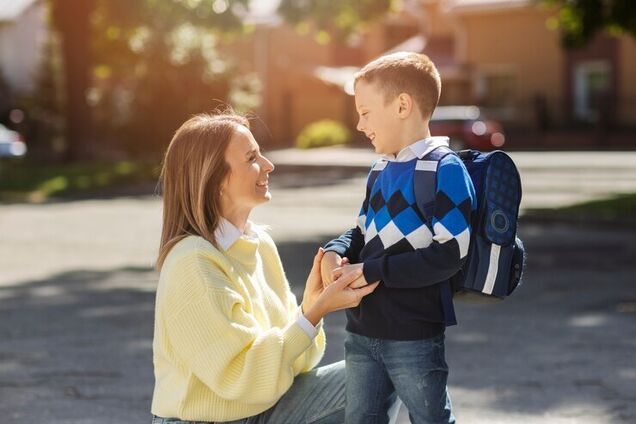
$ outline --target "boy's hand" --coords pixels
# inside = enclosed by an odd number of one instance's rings
[[[335,279],[339,278],[342,274],[347,274],[358,271],[361,275],[348,286],[355,289],[363,287],[369,284],[366,280],[363,273],[363,264],[361,263],[351,265],[343,262],[342,266],[335,268],[332,272],[332,278]]]
[[[332,273],[335,269],[343,265],[343,259],[337,253],[329,251],[324,253],[321,259],[320,267],[321,271],[323,286],[326,287],[330,285],[334,280]]]
[[[347,272],[342,272],[340,276],[327,288],[323,288],[321,279],[319,275],[320,263],[325,252],[320,248],[314,259],[312,269],[308,278],[302,303],[302,313],[315,327],[326,314],[337,310],[354,307],[358,305],[363,297],[374,291],[378,284],[368,285],[362,288],[356,289],[352,288],[351,284],[358,279],[362,272],[362,268],[351,269]]]

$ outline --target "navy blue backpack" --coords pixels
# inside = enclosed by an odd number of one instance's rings
[[[502,151],[495,151],[486,153],[474,150],[466,150],[454,152],[448,148],[440,147],[428,154],[425,159],[439,161],[448,154],[457,154],[467,169],[475,188],[477,200],[477,209],[473,213],[471,219],[472,232],[470,246],[466,262],[462,268],[451,280],[455,299],[474,301],[500,300],[510,295],[521,282],[525,258],[525,250],[522,242],[517,236],[517,223],[522,191],[520,175],[512,159]]]

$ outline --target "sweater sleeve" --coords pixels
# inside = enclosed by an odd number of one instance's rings
[[[174,353],[183,361],[198,378],[220,397],[252,404],[275,402],[289,389],[296,374],[295,363],[305,350],[311,346],[312,341],[293,319],[285,328],[262,328],[253,315],[249,301],[239,294],[225,274],[210,261],[190,260],[177,265],[174,270],[180,281],[172,287],[179,292],[171,294],[183,300],[182,305],[165,318],[168,333]]]
[[[434,216],[432,217],[433,239],[429,246],[409,252],[392,255],[384,255],[378,258],[365,261],[363,271],[367,281],[375,281],[382,280],[387,287],[398,288],[413,288],[433,285],[447,280],[458,272],[466,258],[469,246],[471,233],[470,219],[471,213],[476,207],[476,196],[472,182],[464,165],[457,156],[448,154],[438,165]]]
[[[298,358],[294,363],[294,370],[296,374],[307,372],[314,368],[321,360],[324,354],[326,346],[326,337],[322,322],[320,322],[317,327],[317,335],[312,339],[312,343]],[[289,302],[290,312],[295,310],[297,315],[301,313],[300,309],[297,305],[295,296],[290,292],[291,298]]]
[[[356,226],[348,230],[337,238],[330,241],[324,246],[325,251],[332,251],[343,257],[347,257],[351,263],[355,263],[359,262],[359,255],[365,244],[365,227],[366,217],[369,205],[371,179],[377,162],[372,167],[367,178],[367,186],[365,197],[358,216]]]
[[[276,280],[279,284],[275,289],[279,294],[280,297],[285,299],[286,303],[286,308],[291,319],[296,320],[301,312],[296,297],[292,291],[284,271],[282,262],[275,244],[269,235],[265,233],[262,238],[264,242],[262,252],[267,263],[271,264],[272,273],[277,276],[271,280]],[[321,360],[325,350],[326,344],[326,339],[324,329],[321,321],[318,326],[318,334],[312,338],[312,344],[294,361],[294,370],[295,374],[306,372],[314,368]]]

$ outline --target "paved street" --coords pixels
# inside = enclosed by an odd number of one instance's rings
[[[55,202],[39,205],[0,205],[0,422],[95,423],[147,423],[153,383],[151,355],[153,302],[157,276],[152,267],[160,231],[160,202],[154,195],[108,199]],[[591,227],[583,229],[559,225],[522,224],[521,231],[529,252],[528,269],[523,287],[510,299],[498,305],[459,305],[459,325],[447,331],[447,358],[451,368],[450,387],[458,423],[611,423],[636,421],[636,366],[633,359],[636,346],[636,230]],[[272,176],[273,201],[255,211],[255,221],[270,224],[295,291],[300,295],[312,255],[319,244],[352,223],[360,203],[366,167],[372,157],[363,152],[334,149],[306,159],[303,175],[293,171],[303,164],[295,151],[272,152],[280,171]],[[523,208],[565,204],[615,193],[636,191],[636,153],[575,154],[561,153],[517,153],[513,156],[522,169],[525,190]],[[342,359],[344,316],[340,312],[327,318],[328,348],[324,364]],[[347,168],[327,168],[336,163]],[[409,422],[402,410],[401,422]]]

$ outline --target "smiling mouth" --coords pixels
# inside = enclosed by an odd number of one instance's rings
[[[369,134],[366,136],[373,142],[375,138],[375,134],[373,133]]]
[[[263,188],[267,188],[268,186],[268,181],[264,181],[266,182],[258,182],[255,184],[259,187]]]

